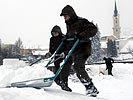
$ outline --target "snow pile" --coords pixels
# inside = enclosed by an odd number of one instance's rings
[[[22,81],[33,79],[48,77],[55,75],[52,73],[54,72],[52,72],[48,70],[46,70],[48,69],[44,67],[46,63],[35,64],[32,66],[23,66],[25,65],[24,62],[20,61],[17,59],[5,59],[3,60],[3,64],[4,65],[0,66],[0,87],[8,86],[9,85],[13,82],[17,82]]]
[[[11,62],[6,60],[5,65],[0,66],[0,92],[0,100],[48,100],[133,100],[132,89],[133,91],[133,85],[132,87],[133,81],[133,68],[132,66],[133,64],[128,64],[114,63],[113,66],[113,75],[115,76],[111,76],[107,75],[107,71],[105,70],[106,66],[105,64],[97,65],[86,65],[86,69],[89,75],[92,79],[92,80],[99,91],[98,97],[94,98],[86,96],[85,93],[85,88],[81,82],[78,79],[76,75],[77,74],[71,75],[69,77],[68,84],[71,89],[72,89],[72,92],[68,92],[61,90],[61,88],[53,82],[52,86],[50,87],[44,87],[43,89],[25,88],[2,88],[2,86],[6,86],[10,84],[12,81],[25,80],[32,78],[45,77],[52,75],[54,74],[45,68],[43,67],[45,66],[47,62],[43,61],[38,64],[34,64],[33,66],[22,66],[17,63],[19,67],[14,68],[14,60],[12,64],[11,63]],[[8,63],[9,63],[10,62],[10,68]],[[101,73],[99,72],[103,72],[103,74]],[[8,64],[8,68],[7,66]]]
[[[18,69],[18,68],[26,66],[26,63],[24,61],[17,59],[9,59],[7,58],[3,60],[3,66],[7,67],[7,69]]]
[[[113,63],[113,67],[112,72],[115,77],[119,78],[123,78],[132,77],[133,75],[133,69],[132,64],[128,64],[118,63]],[[100,65],[86,65],[86,69],[89,75],[93,77],[98,76],[108,75],[108,71],[106,69],[106,65],[104,64]]]

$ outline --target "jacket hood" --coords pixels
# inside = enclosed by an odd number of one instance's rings
[[[54,32],[58,32],[60,36],[61,34],[62,36],[62,32],[60,27],[56,25],[52,28],[51,32],[52,37],[54,35],[52,33]]]
[[[68,5],[63,8],[61,13],[60,16],[69,15],[71,19],[75,19],[77,16],[73,8],[69,5]]]

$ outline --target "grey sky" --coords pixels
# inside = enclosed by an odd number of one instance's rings
[[[36,46],[44,47],[48,47],[49,44],[50,32],[53,26],[57,24],[61,27],[64,34],[66,33],[66,28],[63,17],[60,17],[60,15],[62,8],[68,4],[72,6],[75,10],[78,16],[86,18],[90,21],[94,20],[93,21],[98,24],[100,32],[103,33],[100,35],[108,35],[112,34],[113,20],[112,16],[113,18],[115,0],[0,0],[0,38],[2,39],[2,43],[14,43],[18,38],[19,37],[21,38],[25,47],[38,47]],[[118,12],[120,16],[120,19],[121,33],[130,35],[133,31],[133,24],[132,26],[133,18],[133,14],[131,10],[133,9],[132,5],[133,1],[131,0],[116,0]]]

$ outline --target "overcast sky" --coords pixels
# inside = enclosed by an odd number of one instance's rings
[[[104,35],[108,35],[112,34],[114,8],[115,4],[115,0],[0,0],[0,37],[2,41],[2,43],[13,43],[20,37],[23,42],[24,46],[24,47],[28,48],[37,47],[48,47],[49,43],[50,33],[51,30],[54,25],[58,25],[61,27],[64,34],[66,33],[66,25],[65,25],[63,17],[60,17],[60,14],[63,7],[69,4],[70,5],[74,8],[78,16],[86,18],[90,21],[92,21],[92,19],[95,24],[97,23],[102,36]],[[121,33],[131,35],[133,32],[133,10],[132,12],[133,6],[133,0],[116,0],[118,12],[120,16],[120,19]]]

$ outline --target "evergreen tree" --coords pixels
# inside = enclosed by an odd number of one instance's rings
[[[113,46],[112,53],[112,57],[117,57],[118,52],[117,51],[116,41],[113,41]]]
[[[117,41],[108,40],[107,45],[107,56],[110,57],[116,57],[118,53],[117,51],[116,42]]]
[[[91,38],[92,50],[91,56],[87,59],[87,63],[90,64],[94,63],[95,62],[100,61],[102,59],[101,56],[101,50],[100,37],[100,33],[99,30],[95,36]]]
[[[108,39],[107,46],[107,56],[110,57],[111,57],[112,51],[113,46],[111,45],[113,45],[112,40]]]

